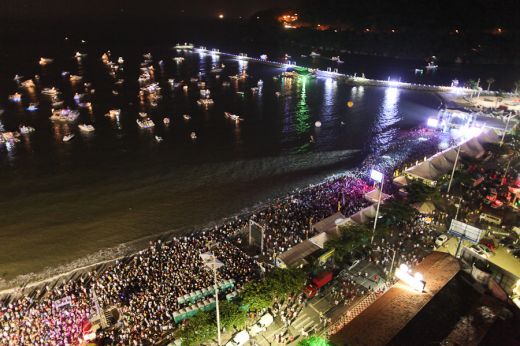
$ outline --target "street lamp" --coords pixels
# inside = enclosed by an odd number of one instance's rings
[[[396,250],[392,248],[390,249],[393,253],[390,269],[387,275],[387,280],[390,276],[391,278],[391,275],[393,268],[396,252]]]
[[[507,120],[502,137],[500,142],[500,146],[502,146],[504,142],[504,140],[507,130],[509,123],[510,120],[513,114],[512,112],[511,112],[508,117]]]
[[[224,263],[218,260],[215,255],[211,252],[204,252],[200,256],[205,266],[212,270],[214,275],[214,285],[215,295],[216,307],[217,325],[218,345],[221,346],[221,333],[220,322],[219,307],[218,292],[217,273],[217,269],[224,266]]]
[[[376,210],[376,214],[373,227],[373,232],[371,240],[371,244],[372,244],[374,239],[377,222],[380,206],[384,181],[383,173],[380,172],[376,170],[372,169],[371,172],[370,177],[375,181],[380,183],[380,188],[377,206]]]
[[[460,153],[461,147],[461,145],[459,145],[457,149],[457,152],[453,167],[449,183],[447,191],[447,193],[449,193],[451,188],[452,183],[454,175],[458,161]]]

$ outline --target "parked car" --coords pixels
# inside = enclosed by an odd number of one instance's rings
[[[232,340],[231,340],[225,345],[228,346],[242,346],[246,344],[250,339],[249,333],[245,330],[238,333],[234,336]]]
[[[435,240],[435,246],[438,247],[442,246],[443,245],[447,242],[449,238],[448,237],[446,234],[440,234]]]
[[[273,323],[274,319],[272,315],[268,313],[266,313],[266,314],[262,316],[258,322],[254,325],[251,328],[249,332],[251,336],[254,336],[264,331]]]
[[[487,258],[491,256],[490,253],[491,253],[486,247],[479,244],[476,245],[472,245],[472,246],[468,248],[473,252],[482,257]],[[486,248],[486,250],[483,249]]]

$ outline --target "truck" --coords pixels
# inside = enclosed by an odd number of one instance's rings
[[[333,276],[332,272],[328,271],[325,271],[318,273],[304,289],[303,291],[306,296],[310,299],[317,295],[320,289],[332,280]]]

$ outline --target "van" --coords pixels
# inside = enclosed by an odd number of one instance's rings
[[[489,214],[485,213],[481,213],[479,217],[480,221],[484,221],[498,225],[501,225],[502,221],[502,218]]]

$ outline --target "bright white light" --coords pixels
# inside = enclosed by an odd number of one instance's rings
[[[427,122],[427,126],[430,127],[437,128],[438,124],[438,119],[436,118],[428,118]]]
[[[388,81],[388,85],[391,87],[396,87],[400,85],[400,82],[396,81]]]
[[[383,179],[383,173],[380,172],[376,170],[372,169],[370,175],[371,179],[372,179],[377,182],[381,183]]]
[[[423,274],[416,272],[413,276],[410,274],[410,270],[405,264],[401,264],[399,268],[396,270],[395,275],[397,278],[401,280],[413,289],[419,292],[423,291],[425,286],[425,282],[423,280]]]

